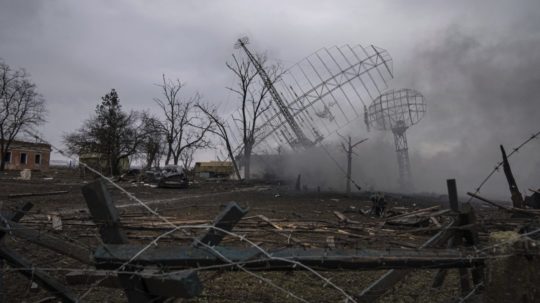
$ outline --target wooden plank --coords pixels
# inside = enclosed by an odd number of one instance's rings
[[[467,194],[472,197],[503,210],[513,213],[530,216],[536,216],[540,215],[540,211],[539,210],[527,209],[518,208],[512,207],[512,208],[501,205],[490,200],[473,193],[468,192]]]
[[[222,212],[215,218],[213,222],[213,226],[230,232],[233,228],[242,218],[248,211],[243,209],[235,202],[230,202]],[[194,240],[193,245],[198,245],[201,243],[211,246],[218,245],[226,235],[224,232],[211,228],[203,235],[199,238]]]
[[[203,288],[196,272],[190,270],[178,271],[171,273],[161,273],[157,270],[151,270],[145,269],[140,274],[143,279],[148,291],[148,292],[165,297],[178,297],[180,293],[182,298],[191,298],[197,296],[202,292]]]
[[[98,226],[101,237],[104,243],[111,244],[117,244],[128,243],[127,237],[120,228],[120,222],[118,212],[114,205],[110,194],[107,190],[103,180],[101,179],[86,185],[82,188],[82,192],[85,199],[93,220]],[[162,302],[162,299],[146,292],[146,288],[140,276],[131,274],[119,273],[118,278],[130,303],[140,303],[152,301]],[[129,258],[122,262],[114,265],[115,268],[132,258]],[[135,270],[131,267],[126,265],[125,270]]]
[[[434,278],[434,280],[432,284],[432,288],[438,288],[442,286],[447,275],[448,271],[448,269],[439,269]],[[454,237],[452,236],[448,241],[446,245],[447,248],[450,248],[454,246]]]
[[[93,284],[100,287],[118,288],[122,287],[118,280],[116,273],[111,271],[93,271],[91,272],[80,270],[68,272],[65,276],[65,280],[68,285],[86,285]]]
[[[429,207],[421,209],[403,214],[398,215],[389,217],[388,216],[387,220],[392,220],[400,218],[408,217],[420,214],[426,212],[430,212],[438,209],[440,207],[438,206],[431,206],[433,207]]]
[[[33,203],[27,202],[29,203],[26,203],[21,207],[16,210],[15,213],[12,213],[8,214],[2,213],[3,221],[5,222],[1,222],[3,226],[7,224],[9,224],[10,221],[15,222],[19,222],[26,213],[27,212],[33,207]],[[5,236],[6,232],[2,230],[0,230],[0,241]]]
[[[329,250],[322,248],[288,248],[284,249],[269,250],[268,253],[275,258],[287,259],[299,262],[314,268],[330,270],[343,269],[377,269],[402,268],[451,268],[468,267],[478,264],[483,264],[485,256],[479,256],[472,250],[424,249],[420,250],[402,249],[373,250],[367,249],[358,250],[350,249],[343,249]],[[270,270],[291,269],[292,265],[282,260],[265,258],[257,248],[239,248],[218,246],[214,247],[215,252],[202,247],[184,246],[168,246],[166,247],[152,247],[144,251],[133,263],[139,265],[176,266],[182,268],[195,268],[203,266],[219,265],[228,264],[219,255],[223,256],[232,262],[246,263],[243,267],[258,270]],[[141,251],[144,245],[104,245],[97,248],[94,255],[97,269],[114,269],[117,265],[129,260],[133,255]]]
[[[177,271],[171,274],[161,273],[155,270],[145,270],[141,271],[140,275],[143,279],[148,292],[158,295],[173,297],[177,296],[179,292],[183,293],[185,297],[193,297],[202,293],[202,287],[197,275],[192,271]],[[65,275],[66,282],[70,285],[85,285],[94,284],[101,287],[116,288],[123,288],[116,277],[116,273],[111,271],[93,271],[91,272],[80,270],[70,272]],[[180,291],[178,288],[182,288]]]
[[[18,208],[13,214],[6,215],[2,213],[3,220],[5,220],[4,224],[9,221],[17,222],[21,220],[24,215],[33,207],[33,203],[27,202],[23,206]],[[4,268],[5,262],[0,256],[0,303],[6,302],[5,298],[4,281]],[[6,233],[5,231],[0,231],[0,245],[3,245],[4,241],[4,237]],[[1,207],[1,202],[0,205]]]
[[[408,269],[391,269],[385,273],[378,279],[367,287],[363,289],[361,293],[356,297],[362,302],[373,302],[383,295],[389,289],[407,276],[412,271]],[[453,221],[442,230],[422,244],[421,248],[436,246],[447,241],[451,234],[448,230],[454,225]]]
[[[121,229],[120,224],[119,215],[117,210],[113,203],[112,198],[107,190],[103,181],[100,179],[92,183],[86,185],[82,188],[82,192],[93,220],[98,226],[101,237],[104,243],[111,244],[118,244],[127,243],[128,239]]]
[[[180,272],[175,275],[166,275],[157,280],[150,276],[144,271],[137,274],[127,273],[119,273],[118,276],[119,281],[130,303],[149,302],[163,302],[168,296],[189,298],[199,294],[202,288],[202,285],[195,272],[187,271]],[[120,221],[117,209],[114,205],[111,197],[105,186],[103,180],[99,180],[83,187],[82,191],[94,221],[98,226],[103,242],[107,244],[124,244],[128,243],[127,237],[121,229]],[[138,253],[134,252],[129,258],[121,262],[112,265],[112,269],[117,269],[120,264],[124,264]],[[124,267],[125,271],[133,272],[139,269],[130,265]],[[145,248],[140,246],[139,251]],[[172,288],[171,285],[177,285]]]
[[[265,216],[263,215],[259,215],[255,216],[257,217],[264,221],[270,225],[274,228],[278,230],[283,230],[283,228],[275,223],[273,222]]]
[[[452,211],[457,212],[459,211],[459,205],[457,189],[456,180],[454,179],[448,179],[447,182],[447,187],[449,199],[449,207]]]
[[[11,218],[7,219],[15,222],[19,222],[27,212],[31,210],[34,205],[30,202],[26,202],[22,207],[18,208]]]
[[[33,264],[15,252],[0,244],[0,256],[8,262],[12,267],[32,281],[34,281],[46,289],[52,294],[64,302],[78,302],[76,294],[45,272],[34,268]]]
[[[506,153],[504,147],[500,145],[503,161],[503,170],[507,180],[511,194],[511,198],[513,203],[513,208],[523,208],[524,204],[523,197],[519,191],[518,187],[512,172]]]
[[[458,234],[461,233],[464,240],[465,247],[476,247],[479,243],[479,238],[477,229],[476,224],[476,215],[474,209],[469,202],[464,205],[462,213],[459,216],[461,226],[466,226],[471,225],[472,227],[458,232]],[[472,284],[476,290],[477,286],[482,288],[485,274],[485,269],[484,265],[475,265],[469,270],[472,275]],[[471,291],[469,289],[467,293]]]
[[[9,193],[8,198],[18,198],[34,196],[42,196],[59,195],[69,193],[69,191],[50,191],[52,192],[33,193],[26,193],[10,194]]]
[[[22,224],[11,221],[7,221],[9,226],[0,226],[0,233],[9,233],[13,236],[20,238],[54,251],[81,262],[85,264],[93,265],[92,252],[72,243],[53,237],[44,232],[39,231],[27,228]]]

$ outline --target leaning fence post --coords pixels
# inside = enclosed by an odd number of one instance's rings
[[[113,204],[112,199],[102,179],[100,179],[82,187],[82,192],[87,204],[94,222],[98,225],[100,234],[102,239],[105,244],[125,244],[128,242],[127,237],[120,228],[120,222],[118,212],[116,208]],[[129,274],[119,273],[118,278],[130,303],[147,302],[159,300],[159,298],[151,295],[146,292],[146,288],[140,276]],[[123,270],[130,270],[128,267]]]
[[[32,281],[36,281],[41,286],[48,290],[63,302],[67,302],[71,303],[77,301],[77,296],[68,288],[42,270],[35,269],[31,262],[15,252],[6,247],[3,243],[3,238],[7,232],[4,231],[0,231],[0,260],[5,261],[13,267],[18,269],[18,271]],[[32,203],[28,202],[18,209],[17,209],[15,213],[7,216],[2,215],[3,224],[7,224],[20,221],[25,214],[33,207]],[[2,296],[1,301],[3,302],[4,298]],[[3,290],[3,282],[2,284],[2,292]]]
[[[190,270],[179,271],[162,276],[154,276],[155,272],[154,268],[147,268],[135,274],[118,273],[118,279],[128,298],[128,302],[162,302],[168,297],[177,297],[190,298],[198,295],[202,290],[202,284],[199,279],[196,271]],[[99,226],[99,231],[102,239],[105,244],[127,244],[128,240],[121,228],[118,212],[112,201],[111,197],[105,186],[104,182],[100,179],[83,187],[82,191],[93,219],[95,223]],[[138,269],[131,266],[126,266],[123,270],[132,272]]]
[[[447,181],[447,185],[449,200],[449,206],[451,210],[455,212],[459,212],[459,206],[457,190],[456,181],[455,179],[448,179]]]
[[[9,216],[3,217],[6,221],[12,221],[17,222],[33,207],[33,203],[28,202],[18,209],[17,209],[15,213]],[[4,259],[0,257],[0,303],[6,302],[5,297],[4,269],[5,263]],[[5,232],[0,232],[0,245],[3,245]]]
[[[214,220],[212,226],[223,230],[230,231],[232,230],[234,226],[238,223],[247,212],[247,210],[242,209],[238,204],[234,202],[230,202],[226,207]],[[212,228],[210,228],[206,233],[199,238],[194,240],[192,246],[197,246],[202,243],[203,244],[211,246],[217,246],[226,235],[225,233],[219,230]]]

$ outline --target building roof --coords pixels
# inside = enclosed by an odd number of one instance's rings
[[[11,150],[12,149],[19,148],[37,148],[46,149],[50,151],[52,149],[50,144],[37,142],[32,142],[17,140],[13,140],[10,145]]]
[[[232,166],[232,162],[228,161],[209,161],[207,162],[198,162],[197,161],[196,166],[205,167],[210,167],[223,166],[227,167]]]

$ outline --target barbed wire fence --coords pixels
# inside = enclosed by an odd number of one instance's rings
[[[499,171],[504,162],[500,160],[496,165],[484,179],[480,183],[476,188],[474,194],[478,194],[482,188],[495,173]],[[540,136],[540,130],[529,137],[516,147],[512,149],[512,153],[511,151],[507,156],[509,160],[513,155],[517,153],[525,146],[529,143],[536,139]],[[469,198],[468,202],[472,202],[473,196],[469,197]]]
[[[245,236],[241,235],[210,225],[202,225],[178,226],[165,217],[160,214],[134,195],[110,178],[83,162],[79,160],[78,163],[101,178],[124,194],[131,200],[137,203],[150,213],[170,226],[172,229],[157,236],[147,245],[126,262],[113,271],[115,273],[120,273],[139,256],[149,248],[157,245],[159,240],[177,231],[189,228],[200,228],[208,230],[213,229],[239,239],[247,243],[258,250],[267,258],[271,260],[277,260],[289,263],[295,266],[303,267],[323,282],[323,285],[328,285],[336,290],[343,295],[346,301],[351,302],[357,302],[347,292],[319,273],[315,270],[299,262],[283,258],[274,257],[268,252]],[[266,283],[270,286],[283,292],[287,295],[297,299],[303,302],[308,302],[295,294],[277,285],[270,280],[259,275],[245,268],[240,264],[236,264],[222,255],[219,251],[212,247],[198,241],[198,242],[228,263],[236,267],[250,275],[257,278]],[[75,162],[75,160],[63,150],[57,147],[30,130],[26,130],[27,134],[40,141],[48,144],[63,156],[70,159]],[[102,280],[95,283],[84,293],[78,299],[81,300],[87,296]],[[192,238],[197,241],[196,237]]]
[[[83,162],[78,163],[102,178],[109,184],[154,216],[168,225],[170,229],[154,237],[144,248],[139,251],[129,260],[120,265],[112,272],[117,274],[124,273],[136,274],[137,272],[126,271],[127,266],[138,268],[131,263],[135,260],[149,248],[159,245],[160,241],[176,232],[181,232],[187,229],[199,229],[208,230],[213,229],[245,243],[259,251],[266,258],[270,260],[278,260],[302,267],[316,278],[324,286],[328,285],[341,294],[345,302],[356,302],[354,297],[349,294],[344,288],[340,287],[317,271],[299,262],[287,259],[275,257],[259,245],[249,239],[244,235],[231,232],[212,225],[203,224],[195,225],[178,225],[174,223],[124,188],[112,179],[104,175]],[[269,286],[283,293],[286,297],[290,297],[302,302],[309,302],[295,293],[280,286],[275,283],[270,279],[256,273],[244,267],[250,261],[242,262],[234,262],[228,259],[213,247],[199,242],[204,247],[210,251],[217,257],[226,262],[226,264],[194,268],[195,271],[202,271],[214,268],[222,268],[235,267],[249,275],[254,277],[265,283]],[[505,254],[487,254],[496,247],[508,244],[516,240],[515,239],[510,240],[475,249],[478,254],[485,254],[486,258],[496,259],[509,257],[511,255]],[[508,156],[509,158],[540,135],[539,131],[517,146]],[[78,299],[81,301],[87,297],[92,291],[100,285],[105,278],[90,285],[87,290],[80,295]],[[501,167],[502,163],[501,161],[480,184],[476,190],[477,194],[483,186],[495,173]],[[67,271],[73,270],[73,268],[50,267],[32,267],[37,270],[37,269],[54,272]],[[476,285],[468,295],[459,298],[460,302],[464,302],[482,286]],[[540,232],[540,228],[529,232],[519,235],[520,238],[527,237]],[[61,149],[51,145],[51,147],[64,156],[73,160],[69,155]],[[170,275],[177,271],[172,271],[165,273],[157,273],[152,275],[159,276]],[[49,143],[35,134],[29,133],[37,139]],[[98,272],[99,270],[86,269],[87,272]],[[199,239],[193,237],[194,242]],[[77,241],[77,239],[70,239]]]

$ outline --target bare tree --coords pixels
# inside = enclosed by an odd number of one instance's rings
[[[168,79],[163,75],[163,82],[158,86],[162,88],[163,98],[155,98],[154,100],[161,109],[165,117],[161,124],[163,130],[165,135],[165,140],[167,147],[166,159],[165,163],[168,164],[172,160],[175,165],[179,163],[181,154],[188,149],[194,150],[208,147],[210,143],[207,137],[207,133],[211,130],[213,125],[212,121],[198,111],[196,105],[201,97],[197,94],[185,100],[180,99],[180,91],[185,85],[178,80],[174,81]]]
[[[254,145],[256,144],[257,136],[260,129],[258,123],[260,117],[272,106],[272,101],[267,99],[270,89],[269,85],[272,85],[281,78],[281,68],[279,64],[272,65],[265,69],[270,79],[270,83],[263,83],[263,81],[258,81],[258,72],[256,66],[252,63],[248,57],[239,58],[233,54],[231,62],[227,62],[226,66],[233,72],[237,80],[235,87],[229,87],[227,88],[239,96],[241,104],[241,116],[238,120],[241,126],[243,146],[243,155],[244,177],[246,180],[250,180],[250,175],[251,157]],[[263,68],[266,64],[268,58],[264,55],[257,54],[256,59]]]
[[[39,125],[45,122],[44,118],[46,113],[45,108],[45,102],[42,96],[37,93],[36,89],[36,85],[29,80],[29,76],[24,69],[15,70],[11,69],[9,65],[0,60],[0,163],[0,171],[5,170],[5,156],[11,144],[19,133],[23,129]]]
[[[218,114],[216,108],[208,105],[204,106],[198,103],[198,108],[207,115],[210,120],[214,122],[215,128],[211,132],[221,138],[225,145],[227,150],[228,155],[231,160],[236,177],[241,180],[240,172],[233,149],[229,135],[228,130],[226,123]]]
[[[149,169],[153,166],[159,167],[160,162],[163,156],[165,147],[165,143],[163,129],[161,125],[161,121],[147,112],[142,113],[142,130],[143,135],[140,154],[144,157],[145,165],[145,169]]]
[[[190,170],[193,164],[194,159],[194,155],[196,150],[191,148],[187,148],[189,149],[185,149],[183,153],[180,156],[180,161],[182,164],[182,168],[186,171]]]

